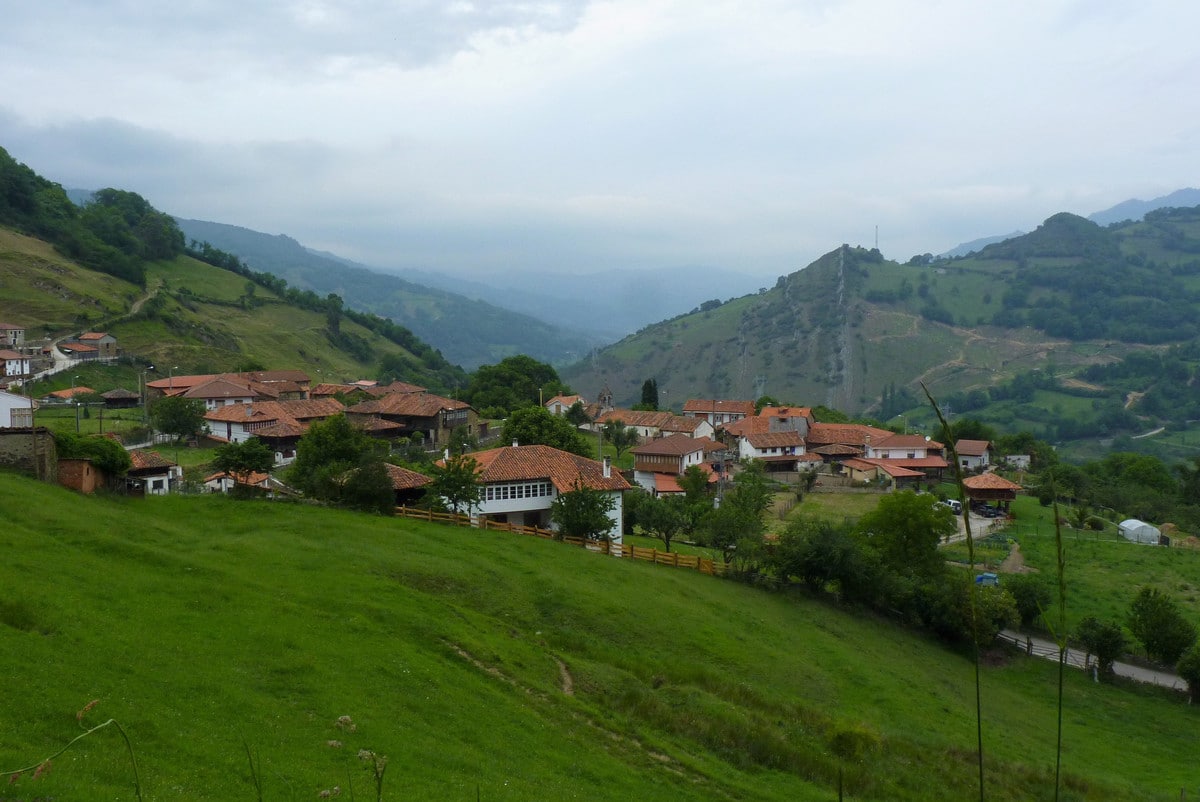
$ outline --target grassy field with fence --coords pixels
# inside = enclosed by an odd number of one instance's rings
[[[0,709],[0,772],[35,766],[89,726],[119,721],[137,754],[137,775],[119,734],[112,727],[85,737],[34,780],[32,767],[5,789],[10,798],[133,799],[135,777],[147,799],[230,800],[263,799],[313,799],[337,786],[343,798],[374,798],[373,776],[357,753],[366,749],[389,760],[382,796],[389,799],[836,800],[839,772],[849,799],[959,800],[976,795],[974,668],[967,657],[886,621],[859,616],[799,593],[775,592],[640,559],[620,559],[536,536],[332,510],[308,505],[214,497],[86,498],[23,478],[0,473],[5,559],[0,565],[0,671],[6,694]],[[1096,685],[1074,673],[1066,676],[1065,800],[1162,800],[1194,786],[1196,711],[1167,694],[1134,687]],[[981,667],[988,800],[1053,799],[1056,667],[1049,662],[997,656]]]

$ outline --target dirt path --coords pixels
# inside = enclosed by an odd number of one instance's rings
[[[1019,543],[1013,542],[1011,550],[1008,555],[1002,562],[999,567],[998,571],[1002,573],[1031,573],[1036,572],[1036,569],[1026,566],[1020,548]]]

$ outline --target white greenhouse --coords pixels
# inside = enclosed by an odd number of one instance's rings
[[[1160,541],[1160,530],[1152,525],[1136,519],[1127,519],[1118,524],[1118,530],[1123,537],[1135,543],[1152,544],[1157,545]]]

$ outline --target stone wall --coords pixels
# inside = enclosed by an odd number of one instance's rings
[[[26,428],[0,428],[0,467],[12,468],[44,480],[53,482],[57,480],[57,453],[52,433],[46,427],[38,427],[32,431]]]

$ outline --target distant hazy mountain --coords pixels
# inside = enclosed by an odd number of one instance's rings
[[[412,281],[455,291],[474,298],[485,298],[490,302],[506,308],[532,315],[572,330],[592,333],[607,342],[612,342],[647,325],[691,311],[711,300],[725,300],[754,292],[764,284],[769,286],[774,280],[708,266],[691,265],[662,269],[616,269],[600,273],[578,274],[511,270],[493,282],[487,278],[406,270],[399,274]]]
[[[960,244],[937,256],[941,258],[954,258],[964,256],[981,250],[986,246],[1022,236],[1027,232],[1017,231],[1006,235],[993,236],[981,238]]]
[[[253,269],[275,274],[297,287],[322,294],[337,293],[349,307],[385,316],[406,327],[439,350],[448,360],[469,370],[519,352],[556,365],[579,359],[601,341],[582,335],[578,328],[559,327],[530,315],[517,313],[477,298],[408,281],[394,274],[389,274],[306,248],[292,238],[282,235],[274,236],[231,225],[176,218],[187,239],[203,242],[237,256]]]
[[[1121,202],[1108,209],[1093,213],[1086,218],[1100,225],[1105,225],[1126,221],[1140,221],[1147,212],[1166,207],[1192,207],[1200,205],[1200,189],[1186,188],[1148,201],[1132,199]],[[979,251],[989,245],[1022,236],[1027,232],[1017,231],[1006,235],[984,237],[960,244],[938,255],[938,258],[955,258]]]
[[[1184,188],[1149,201],[1134,199],[1124,201],[1108,209],[1090,215],[1088,219],[1100,225],[1106,225],[1128,220],[1137,221],[1141,220],[1147,212],[1166,207],[1192,207],[1200,205],[1200,189]]]

